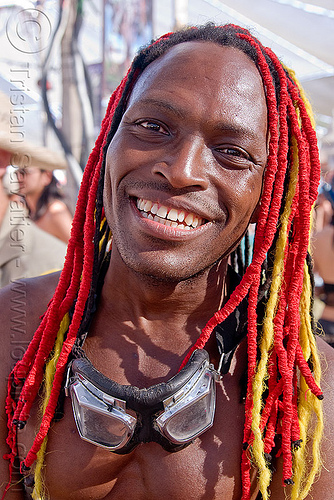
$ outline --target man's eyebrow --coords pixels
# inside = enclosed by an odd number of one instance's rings
[[[214,129],[225,134],[228,133],[234,136],[245,136],[250,139],[254,139],[258,138],[258,131],[245,126],[242,124],[234,124],[230,122],[221,122],[216,124],[215,123]]]
[[[163,101],[159,99],[149,98],[150,97],[142,99],[139,101],[137,101],[138,104],[143,105],[148,105],[153,106],[157,108],[159,108],[165,111],[171,112],[175,115],[181,118],[186,118],[186,113],[181,109],[177,107],[166,101]]]

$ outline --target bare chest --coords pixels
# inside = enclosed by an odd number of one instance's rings
[[[59,422],[54,424],[49,434],[45,470],[45,482],[51,500],[83,500],[131,498],[133,500],[165,499],[188,500],[191,491],[191,499],[218,499],[235,500],[241,497],[240,469],[244,412],[244,406],[239,401],[238,383],[228,375],[224,378],[224,384],[218,385],[216,413],[213,427],[207,431],[186,448],[176,453],[169,453],[156,443],[141,444],[127,455],[120,455],[110,452],[84,441],[79,437],[74,420],[69,399],[65,400],[65,417]],[[29,424],[20,437],[22,450],[30,444],[31,432]]]

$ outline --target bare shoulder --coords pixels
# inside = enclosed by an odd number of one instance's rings
[[[1,345],[0,354],[0,468],[0,497],[8,480],[8,463],[1,457],[8,451],[6,446],[7,428],[7,418],[5,412],[5,403],[7,392],[8,375],[17,361],[22,357],[40,322],[40,317],[45,311],[56,287],[59,277],[59,272],[43,276],[14,282],[0,290],[0,328],[1,336],[0,341]],[[5,498],[9,500],[17,500],[22,498],[21,488],[11,488]]]
[[[60,272],[57,272],[28,279],[15,281],[0,290],[0,314],[1,342],[5,341],[7,335],[13,328],[5,328],[17,322],[17,315],[21,312],[22,320],[22,324],[20,329],[14,328],[14,331],[19,331],[23,336],[23,324],[25,324],[25,328],[28,334],[31,329],[35,329],[39,322],[39,317],[45,310],[53,294],[59,280]],[[37,320],[33,319],[37,316]]]
[[[321,386],[324,396],[323,404],[324,414],[325,436],[324,440],[323,453],[327,455],[322,458],[332,467],[332,473],[334,473],[334,466],[330,465],[334,463],[334,444],[332,444],[334,433],[334,349],[326,343],[323,339],[319,338],[317,342],[322,368],[322,379]]]
[[[66,204],[62,201],[58,199],[54,200],[48,207],[48,211],[54,215],[54,214],[63,213],[61,214],[67,213],[70,215],[69,209],[68,209]]]
[[[334,349],[326,343],[320,336],[317,340],[317,345],[322,369],[321,388],[324,394],[323,405],[324,427],[324,435],[321,444],[321,456],[322,466],[320,475],[314,484],[307,499],[311,499],[332,500],[333,496],[332,486],[333,482],[334,466],[334,444],[333,440],[334,434]]]
[[[333,490],[334,458],[334,371],[334,349],[330,346],[322,339],[318,337],[317,343],[322,369],[322,377],[321,386],[324,396],[323,404],[324,424],[324,434],[321,445],[321,455],[322,467],[321,472],[318,478],[315,482],[308,497],[306,497],[312,499],[331,500],[333,497]]]
[[[322,338],[317,338],[317,345],[322,368],[322,375],[321,386],[324,396],[323,403],[324,425],[324,433],[321,444],[321,460],[322,464],[321,471],[319,475],[306,498],[306,500],[314,500],[318,499],[325,500],[333,500],[333,486],[332,488],[334,469],[334,374],[334,349],[327,344]],[[272,500],[286,500],[291,498],[290,495],[289,487],[282,488],[282,461],[279,457],[275,467],[277,472],[273,476],[273,480],[270,488]]]
[[[321,363],[322,367],[322,388],[324,395],[324,400],[325,410],[327,405],[326,401],[330,400],[331,412],[331,417],[334,421],[334,408],[333,404],[334,392],[334,349],[330,346],[320,337],[317,340],[317,345],[319,353]]]
[[[36,223],[39,227],[45,231],[50,233],[56,237],[67,243],[69,239],[72,221],[72,216],[70,212],[65,203],[60,200],[55,200],[49,205],[47,210],[45,213]]]
[[[60,272],[50,274],[29,279],[16,281],[1,289],[0,292],[0,339],[2,347],[0,351],[0,371],[7,373],[9,369],[16,361],[21,358],[34,333],[40,322],[40,316],[44,313],[58,283]]]

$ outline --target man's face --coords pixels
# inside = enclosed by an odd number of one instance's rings
[[[261,195],[262,179],[267,157],[267,110],[262,81],[256,66],[245,54],[234,48],[222,47],[211,42],[187,42],[174,47],[147,67],[135,85],[120,125],[108,149],[104,193],[104,205],[107,218],[114,237],[113,242],[126,265],[138,272],[165,279],[178,280],[193,276],[210,267],[221,258],[226,258],[240,241],[258,204]]]

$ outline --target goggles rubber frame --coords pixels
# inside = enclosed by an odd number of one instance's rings
[[[86,441],[116,453],[128,453],[141,442],[158,442],[168,451],[178,451],[186,446],[213,425],[215,409],[215,382],[220,379],[220,375],[209,362],[209,354],[203,349],[195,351],[184,368],[167,382],[158,384],[145,389],[140,389],[136,387],[121,385],[106,377],[96,369],[85,355],[72,361],[68,369],[65,390],[66,394],[71,396],[74,417],[80,437]],[[90,417],[94,420],[93,416],[110,419],[123,425],[123,435],[119,437],[119,442],[115,444],[107,443],[96,435],[94,439],[84,425],[84,416],[91,412]],[[191,421],[188,426],[182,417],[182,413],[187,413]],[[199,425],[191,431],[191,426],[196,427],[196,414],[199,419],[203,419],[203,425]],[[171,428],[175,427],[175,421],[180,428],[182,432],[171,432]],[[182,434],[186,429],[187,434],[182,438]]]

